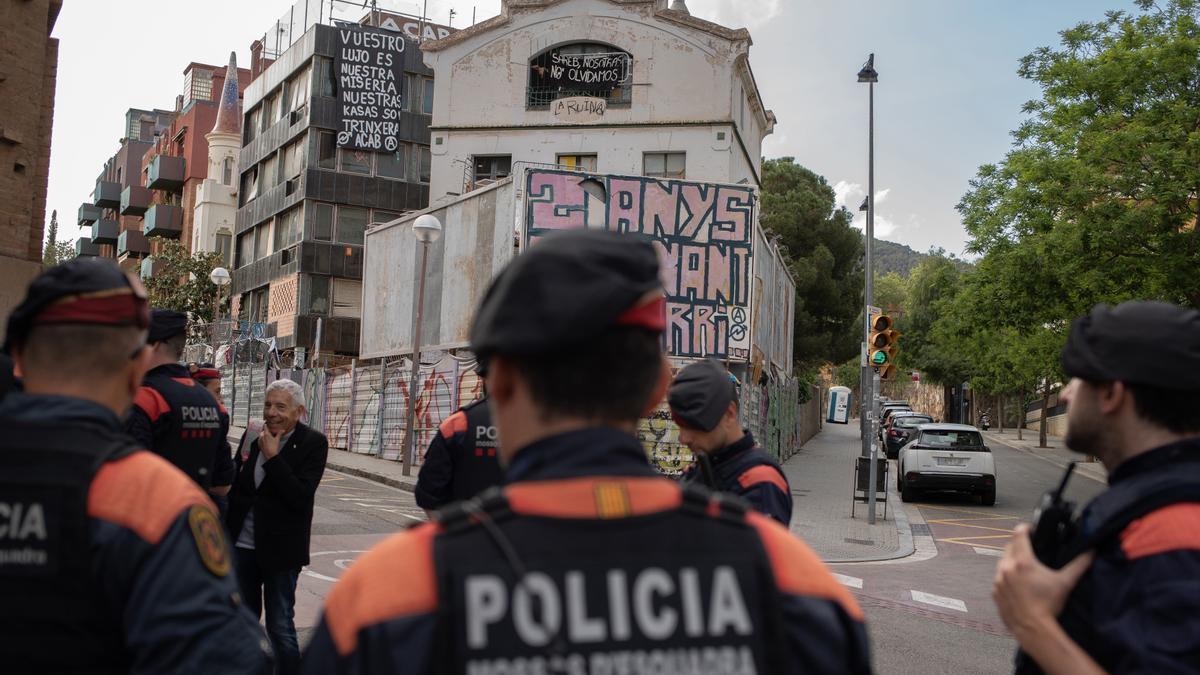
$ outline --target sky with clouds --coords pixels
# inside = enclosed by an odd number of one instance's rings
[[[854,77],[871,51],[881,78],[875,89],[876,141],[876,235],[923,251],[935,246],[960,254],[967,238],[955,208],[979,165],[1000,160],[1011,145],[1010,132],[1021,122],[1020,106],[1039,92],[1015,74],[1019,58],[1041,46],[1056,45],[1059,30],[1101,18],[1107,9],[1132,9],[1132,0],[746,0],[686,0],[693,14],[729,26],[750,28],[754,37],[750,60],[765,101],[780,123],[763,148],[766,157],[789,156],[828,179],[839,200],[863,222],[858,210],[867,186],[867,87]],[[127,108],[169,108],[182,88],[184,67],[192,61],[223,65],[233,49],[243,67],[249,63],[249,45],[291,6],[288,0],[206,0],[202,3],[155,0],[71,0],[65,3],[53,33],[61,42],[47,211],[62,212],[60,239],[74,240],[79,232],[72,225],[79,204],[86,201],[104,161],[116,151]],[[428,0],[430,18],[444,24],[453,8],[456,28],[494,16],[501,0]],[[416,0],[379,0],[380,7],[419,15],[423,3]],[[346,4],[347,14],[362,13]]]

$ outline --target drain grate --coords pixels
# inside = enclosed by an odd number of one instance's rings
[[[927,524],[911,524],[911,530],[913,535],[917,535],[932,536],[932,532],[930,526]]]
[[[848,543],[867,546],[872,546],[876,543],[872,540],[849,538],[845,538],[844,541]]]

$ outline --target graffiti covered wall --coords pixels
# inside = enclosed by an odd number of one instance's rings
[[[571,171],[531,170],[526,176],[525,246],[556,230],[589,228],[604,229],[649,240],[659,252],[668,304],[669,348],[671,356],[687,358],[717,357],[744,361],[750,357],[750,299],[755,197],[752,188],[637,177],[596,176],[607,188],[607,203],[587,193],[579,183],[586,175]]]

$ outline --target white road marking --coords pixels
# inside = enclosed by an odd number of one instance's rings
[[[833,577],[840,583],[845,586],[859,589],[863,589],[863,580],[860,578],[834,573],[833,572]]]
[[[913,600],[922,603],[954,610],[966,613],[967,609],[965,603],[961,600],[925,593],[920,591],[912,590],[910,592]]]
[[[1004,552],[1002,550],[989,548],[973,547],[974,552],[980,555],[990,556],[997,557],[1002,557]]]
[[[358,554],[366,552],[365,550],[338,550],[336,551],[322,551],[310,553],[310,557],[330,555],[347,554]],[[329,582],[338,582],[337,578],[332,577],[314,572],[306,568],[303,571],[303,575]],[[349,564],[349,560],[335,560],[334,565],[344,570]],[[346,564],[338,564],[343,562]]]

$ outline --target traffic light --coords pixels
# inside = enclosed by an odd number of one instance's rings
[[[896,343],[900,334],[892,328],[893,322],[889,316],[883,314],[873,315],[871,321],[868,348],[868,364],[878,370],[882,379],[888,379],[895,370],[894,363],[897,351]]]

